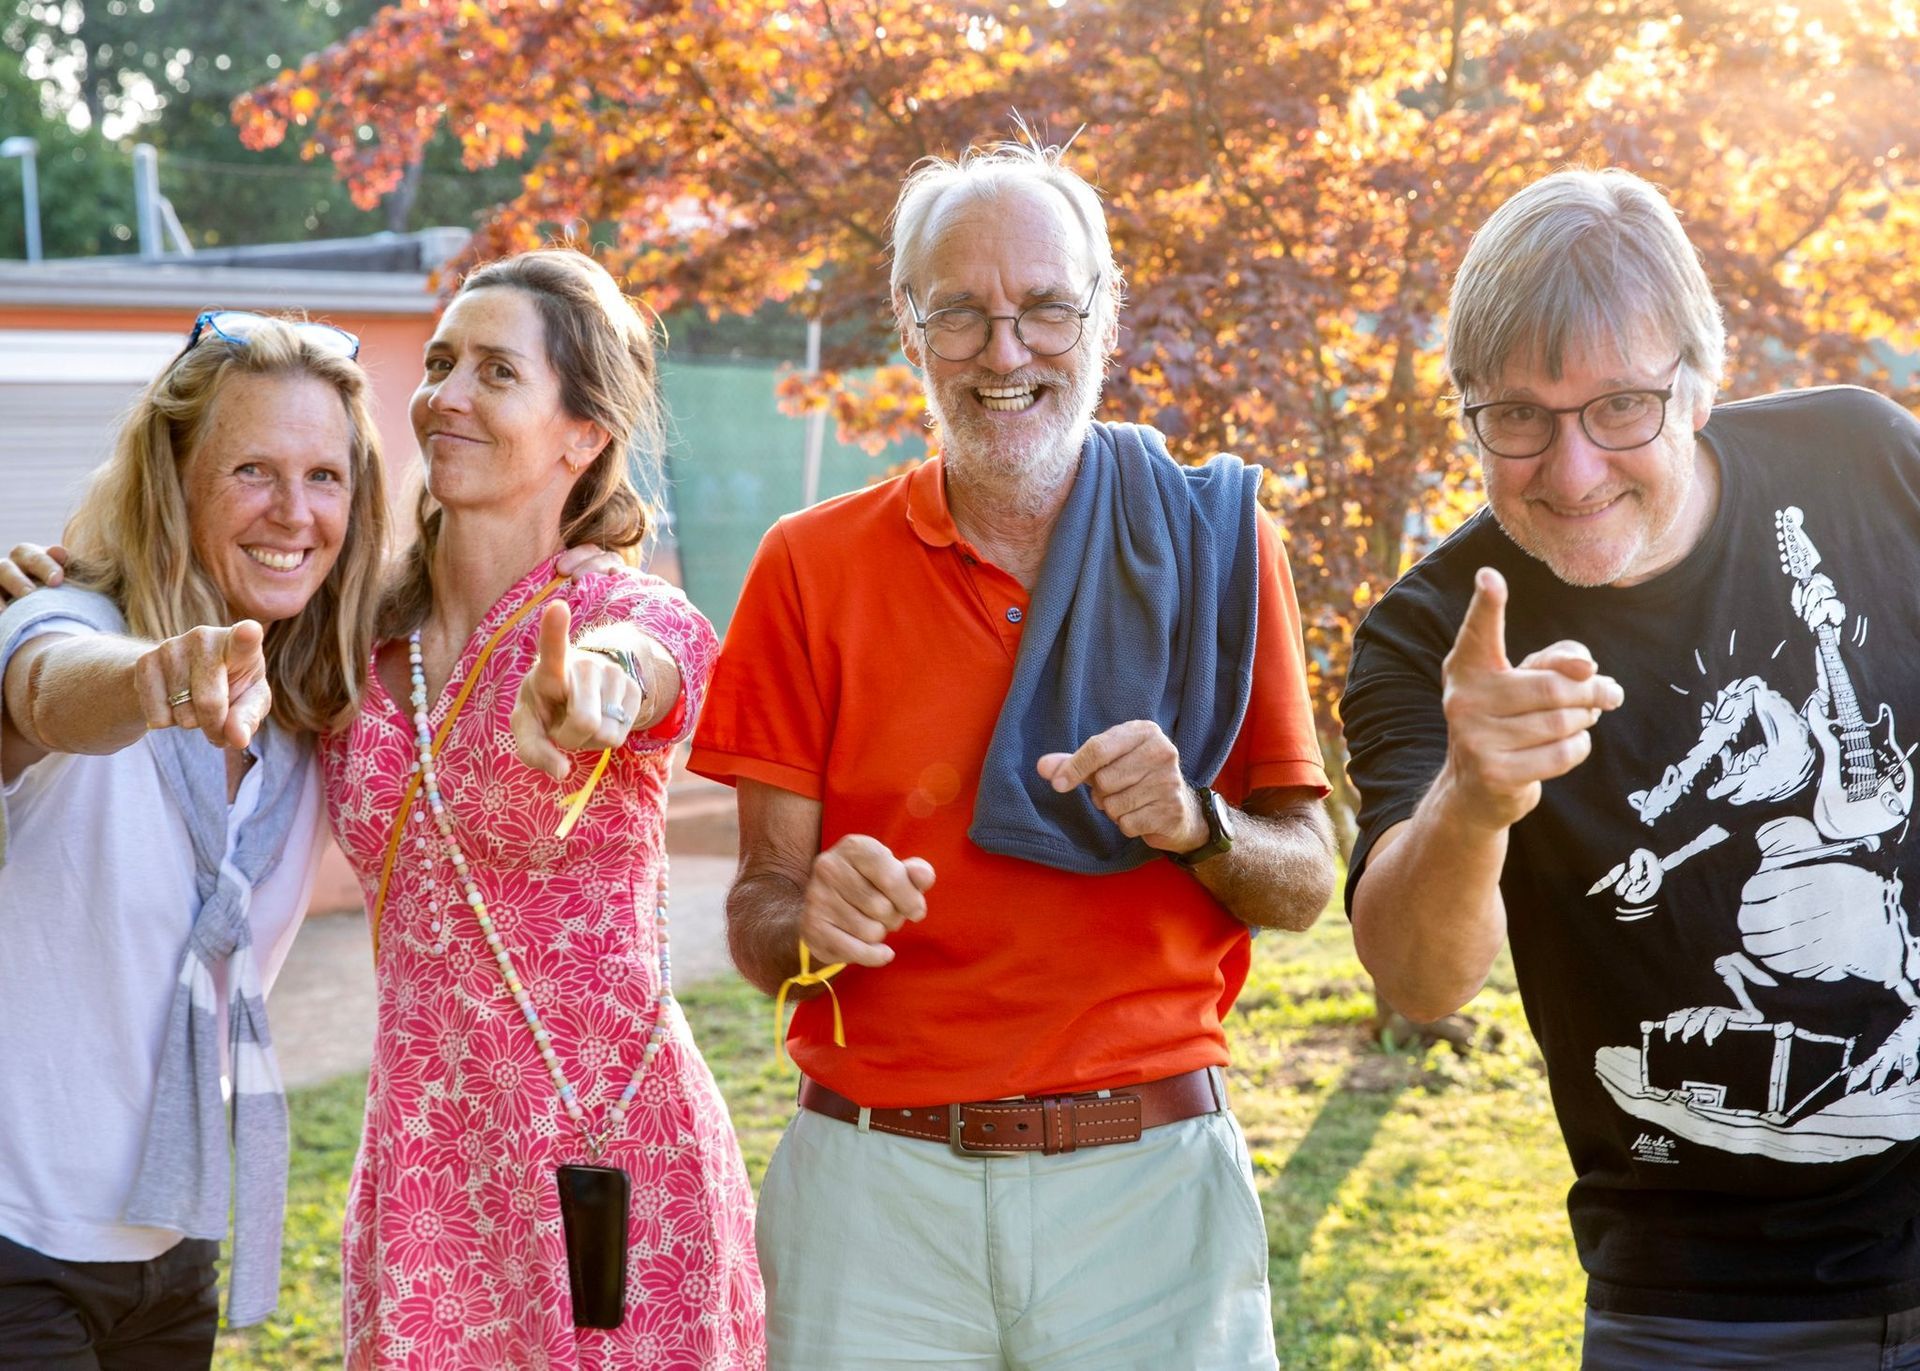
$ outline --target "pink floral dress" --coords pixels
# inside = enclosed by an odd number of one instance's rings
[[[343,1238],[347,1366],[435,1371],[763,1368],[765,1299],[753,1248],[753,1199],[725,1104],[678,1014],[605,1158],[633,1179],[625,1321],[613,1331],[574,1328],[554,1169],[586,1158],[580,1127],[569,1119],[472,914],[423,795],[412,806],[377,929],[379,1010],[365,1129],[352,1180]],[[516,760],[508,724],[517,688],[535,655],[538,610],[503,636],[437,758],[441,790],[476,882],[594,1128],[600,1128],[639,1061],[660,1001],[654,911],[662,864],[670,745],[689,733],[718,651],[711,626],[665,582],[628,573],[582,577],[564,585],[576,635],[592,625],[628,620],[669,649],[683,674],[683,698],[663,724],[618,751],[571,835],[556,838],[560,795],[582,786],[598,754],[580,754],[565,789]],[[329,814],[372,908],[392,824],[416,756],[410,706],[392,699],[375,674],[356,722],[322,741]],[[513,586],[475,631],[429,719],[436,732],[492,633],[551,580],[550,561]]]

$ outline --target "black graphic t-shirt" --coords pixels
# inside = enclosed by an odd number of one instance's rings
[[[1515,546],[1484,509],[1384,595],[1358,631],[1342,713],[1362,807],[1347,899],[1379,834],[1409,817],[1446,758],[1440,672],[1483,564],[1508,578],[1507,645],[1511,661],[1563,638],[1582,641],[1626,696],[1594,729],[1592,755],[1569,776],[1544,784],[1541,805],[1513,829],[1501,884],[1516,972],[1577,1178],[1567,1201],[1594,1308],[1730,1320],[1850,1318],[1920,1306],[1920,832],[1914,832],[1914,745],[1920,741],[1920,423],[1892,402],[1856,388],[1824,388],[1718,406],[1704,432],[1721,470],[1721,502],[1703,542],[1671,571],[1633,588],[1571,588]]]

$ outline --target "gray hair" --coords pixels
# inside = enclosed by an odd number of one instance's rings
[[[1084,262],[1090,276],[1099,273],[1109,318],[1116,317],[1123,298],[1124,282],[1113,256],[1104,208],[1094,187],[1065,164],[1064,158],[1071,139],[1064,145],[1042,145],[1022,121],[1017,125],[1024,138],[968,148],[958,159],[925,157],[909,172],[892,212],[892,261],[890,291],[896,316],[902,324],[907,322],[904,293],[913,276],[919,272],[932,245],[930,230],[937,208],[950,197],[990,201],[1018,191],[1049,191],[1061,197],[1082,229],[1086,246]]]
[[[1560,377],[1569,346],[1607,344],[1624,356],[1651,331],[1678,350],[1685,365],[1711,392],[1720,383],[1726,343],[1722,316],[1700,258],[1664,195],[1650,183],[1625,169],[1559,171],[1528,186],[1503,204],[1475,235],[1453,284],[1446,340],[1447,365],[1455,387],[1464,400],[1474,388],[1495,384],[1510,360],[1542,365],[1553,380]]]

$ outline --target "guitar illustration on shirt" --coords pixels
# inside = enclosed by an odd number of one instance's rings
[[[1914,784],[1913,765],[1895,740],[1891,708],[1883,702],[1871,726],[1862,715],[1839,650],[1839,625],[1846,620],[1846,608],[1836,597],[1810,603],[1805,613],[1818,641],[1817,665],[1824,689],[1809,702],[1804,713],[1822,757],[1813,821],[1828,839],[1850,840],[1884,832],[1902,823],[1911,814]],[[1822,558],[1803,529],[1803,513],[1795,506],[1776,512],[1776,538],[1783,570],[1797,582],[1796,602],[1811,595],[1831,594],[1831,582],[1815,573]],[[1833,714],[1829,718],[1818,702],[1823,694],[1831,703]],[[1874,736],[1884,728],[1884,739]]]
[[[1797,703],[1759,671],[1734,678],[1702,704],[1697,739],[1652,785],[1625,797],[1639,821],[1658,832],[1658,847],[1638,848],[1593,883],[1586,897],[1613,896],[1616,921],[1648,930],[1647,947],[1660,936],[1661,916],[1687,921],[1689,954],[1707,953],[1725,992],[1638,1017],[1638,1044],[1625,1033],[1595,1052],[1594,1073],[1624,1114],[1694,1144],[1794,1163],[1824,1163],[1871,1155],[1920,1135],[1920,939],[1900,868],[1901,830],[1911,815],[1915,772],[1899,743],[1890,702],[1866,719],[1843,657],[1840,635],[1850,618],[1796,507],[1777,508],[1773,519],[1780,564],[1791,580],[1791,609],[1811,634],[1816,688]],[[1696,788],[1729,816],[1682,845],[1663,823]],[[1665,891],[1667,873],[1711,849],[1720,853],[1714,873],[1680,894]],[[1749,834],[1736,817],[1747,806],[1765,806]],[[1720,922],[1740,871],[1731,929]]]

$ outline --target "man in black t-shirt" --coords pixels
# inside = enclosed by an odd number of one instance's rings
[[[1920,423],[1892,402],[1850,387],[1803,391],[1714,406],[1725,346],[1720,315],[1697,256],[1660,193],[1629,173],[1576,171],[1545,178],[1511,199],[1476,236],[1453,288],[1448,363],[1480,452],[1489,503],[1382,598],[1358,632],[1342,713],[1362,809],[1346,893],[1360,955],[1390,1003],[1418,1021],[1440,1018],[1474,996],[1506,938],[1576,1174],[1568,1205],[1588,1284],[1586,1367],[1920,1367],[1920,837],[1911,827],[1920,711]]]

